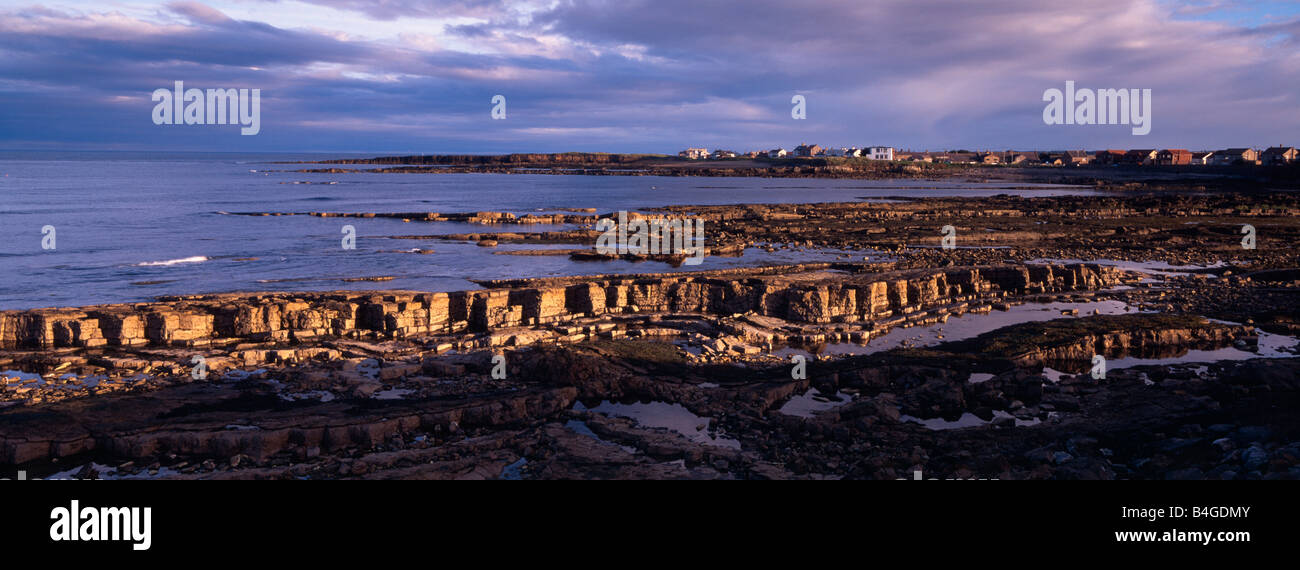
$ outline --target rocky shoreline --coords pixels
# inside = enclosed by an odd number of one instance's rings
[[[1065,167],[934,163],[919,161],[880,161],[861,158],[742,158],[699,161],[663,155],[590,153],[558,153],[550,154],[477,155],[414,155],[290,162],[285,164],[309,164],[317,167],[295,169],[291,172],[314,174],[464,174],[471,173],[598,176],[738,177],[805,179],[810,178],[876,180],[901,179],[954,179],[1090,185],[1115,190],[1149,189],[1156,185],[1175,188],[1203,188],[1207,185],[1243,190],[1258,189],[1261,183],[1280,188],[1300,188],[1300,166],[1154,166],[1102,165]]]
[[[1300,202],[1286,194],[1155,193],[1135,196],[943,198],[877,203],[671,207],[660,213],[705,217],[714,254],[757,248],[846,251],[843,261],[715,270],[480,281],[481,290],[452,292],[362,291],[210,294],[74,308],[0,311],[0,463],[39,474],[91,478],[493,478],[894,479],[918,470],[948,478],[1300,479],[1299,359],[1295,353],[1300,266],[1293,248]],[[396,238],[589,245],[589,230],[562,232],[489,232]],[[937,227],[954,224],[964,248],[939,249]],[[1259,228],[1258,249],[1239,247],[1241,223]],[[506,217],[477,213],[462,220],[494,225]],[[562,214],[584,225],[596,212]],[[443,214],[420,213],[412,221],[451,219]],[[1098,375],[1097,357],[1111,366]]]

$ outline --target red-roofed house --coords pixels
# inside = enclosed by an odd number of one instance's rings
[[[1192,161],[1192,154],[1189,150],[1183,149],[1166,149],[1160,151],[1157,156],[1156,164],[1165,166],[1178,165],[1190,165]]]
[[[1124,162],[1126,151],[1122,150],[1117,150],[1109,149],[1095,152],[1094,163],[1103,165],[1120,164]]]

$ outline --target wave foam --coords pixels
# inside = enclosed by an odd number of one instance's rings
[[[168,266],[190,263],[199,263],[208,261],[210,258],[203,256],[194,256],[185,258],[162,261],[138,263],[134,266],[141,267]]]

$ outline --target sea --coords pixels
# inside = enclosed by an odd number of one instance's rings
[[[747,249],[740,257],[707,257],[701,265],[673,267],[662,262],[574,261],[567,256],[498,255],[508,249],[575,246],[502,245],[492,249],[461,241],[391,238],[397,236],[502,231],[530,232],[569,229],[576,226],[404,222],[400,219],[236,215],[253,212],[461,212],[562,213],[570,209],[595,208],[600,214],[675,205],[842,202],[950,196],[1030,195],[1047,196],[1091,194],[1087,187],[956,180],[859,180],[510,174],[304,173],[291,171],[320,166],[287,163],[358,155],[282,154],[0,151],[0,276],[0,310],[149,301],[159,296],[243,291],[404,290],[447,291],[478,289],[474,280],[597,274],[679,271],[872,257],[860,251]],[[356,249],[342,248],[343,224],[356,227]]]

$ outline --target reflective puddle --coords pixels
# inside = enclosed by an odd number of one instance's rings
[[[1098,315],[1115,315],[1141,312],[1137,309],[1119,300],[1075,302],[1030,303],[1014,306],[1005,311],[994,310],[988,313],[969,313],[949,318],[947,322],[907,328],[896,328],[881,336],[870,339],[866,344],[850,343],[833,343],[803,348],[790,346],[773,350],[772,354],[786,358],[796,354],[811,357],[815,355],[864,355],[904,347],[929,347],[947,342],[965,340],[1014,324]]]
[[[791,397],[778,411],[782,414],[805,418],[812,418],[816,413],[828,410],[848,404],[853,400],[853,396],[843,392],[839,392],[833,397],[827,397],[823,395],[815,388],[811,388],[803,394]]]
[[[595,433],[590,428],[585,422],[578,420],[569,420],[565,425],[566,428],[576,433],[590,438],[602,444],[618,447],[630,454],[634,454],[639,453],[637,449],[633,447],[617,444],[603,439]]]
[[[741,445],[739,441],[714,432],[710,429],[711,419],[696,415],[679,404],[662,402],[634,403],[629,404],[613,403],[606,400],[588,410],[581,402],[575,402],[574,410],[581,411],[587,410],[592,412],[631,419],[641,426],[649,428],[663,428],[679,434],[694,442],[702,444],[735,449],[740,449]]]
[[[1156,356],[1144,355],[1130,355],[1107,359],[1105,365],[1107,371],[1150,365],[1173,365],[1241,361],[1259,358],[1284,358],[1295,357],[1300,350],[1300,339],[1292,337],[1256,330],[1258,341],[1256,350],[1246,350],[1235,346],[1212,349],[1171,349],[1173,354]],[[1045,379],[1053,383],[1058,383],[1063,375],[1086,373],[1090,370],[1091,363],[1055,362],[1044,368],[1042,373]],[[1209,321],[1232,325],[1239,323],[1209,319]],[[1209,371],[1202,367],[1201,372]]]

